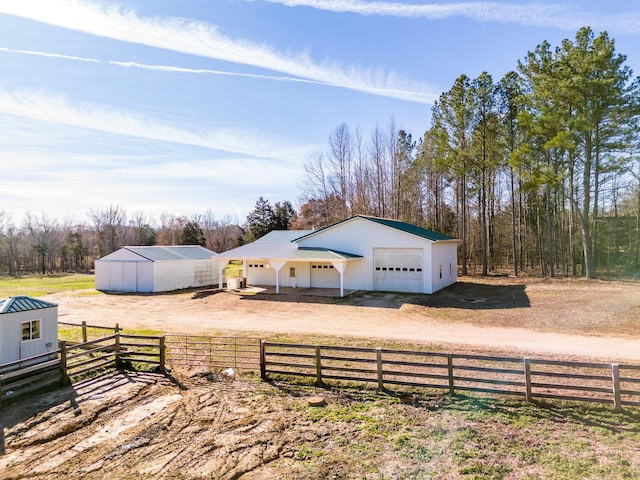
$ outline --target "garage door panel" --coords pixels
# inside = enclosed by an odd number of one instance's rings
[[[340,285],[340,276],[338,271],[330,263],[312,263],[311,266],[311,276],[310,274],[311,287],[320,288],[338,288]]]
[[[374,249],[374,289],[386,291],[421,292],[424,290],[423,253],[421,249]]]

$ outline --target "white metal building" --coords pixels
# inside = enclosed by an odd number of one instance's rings
[[[198,245],[184,245],[180,246],[126,246],[97,260],[95,264],[95,284],[97,290],[123,292],[159,292],[172,291],[187,288],[213,285],[218,282],[218,273],[216,257],[216,253]]]
[[[26,296],[15,296],[0,300],[0,364],[8,363],[57,350],[58,346],[58,308],[57,304]]]
[[[279,231],[271,232],[255,242],[218,254],[220,273],[229,261],[242,259],[247,285],[275,285],[278,292],[280,286],[307,288],[341,288],[341,297],[346,289],[431,293],[457,282],[457,239],[403,222],[381,218],[358,215],[333,225],[316,231]]]

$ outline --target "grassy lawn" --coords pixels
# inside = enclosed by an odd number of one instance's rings
[[[555,402],[527,404],[521,401],[493,397],[416,393],[414,405],[405,405],[394,395],[376,395],[366,391],[350,389],[339,392],[337,399],[331,395],[326,406],[321,408],[297,405],[300,416],[312,423],[307,429],[332,432],[302,444],[296,453],[294,467],[302,478],[385,478],[410,479],[444,478],[481,479],[609,479],[640,478],[640,457],[637,447],[640,437],[640,416],[635,409],[616,414],[610,407]]]
[[[6,298],[11,296],[24,295],[35,297],[43,296],[47,294],[67,291],[93,289],[95,288],[94,275],[90,274],[66,274],[64,275],[50,275],[46,276],[36,275],[29,275],[18,277],[0,277],[0,298]]]

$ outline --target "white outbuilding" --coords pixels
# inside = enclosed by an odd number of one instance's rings
[[[218,284],[218,274],[216,253],[198,245],[182,245],[180,246],[126,246],[97,260],[95,264],[95,289],[103,291],[126,292],[161,292],[172,291],[187,288],[208,286]]]
[[[244,276],[248,285],[275,285],[277,293],[280,286],[302,288],[338,288],[342,297],[345,290],[371,290],[422,293],[430,294],[457,282],[457,240],[446,235],[396,220],[358,215],[316,231],[274,231],[252,243],[222,253],[217,256],[221,273],[227,263],[233,260],[242,260]]]
[[[14,296],[4,299],[0,299],[0,364],[5,364],[54,351],[58,349],[58,308],[57,304],[26,296]]]

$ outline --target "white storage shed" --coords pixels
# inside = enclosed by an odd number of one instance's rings
[[[218,284],[218,275],[216,253],[198,245],[184,245],[180,246],[126,246],[97,260],[95,264],[95,284],[97,290],[120,292],[163,292],[195,287],[200,287]]]
[[[0,300],[0,365],[55,351],[58,347],[58,308],[57,304],[26,296],[15,296]]]

